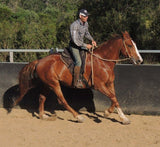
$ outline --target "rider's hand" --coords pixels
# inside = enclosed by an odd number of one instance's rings
[[[87,44],[86,48],[87,46],[87,49],[91,49],[92,47],[92,45],[91,44]]]
[[[93,39],[92,41],[92,45],[96,47],[97,45],[95,41]]]

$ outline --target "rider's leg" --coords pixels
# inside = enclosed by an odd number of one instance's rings
[[[83,85],[81,80],[80,79],[80,71],[81,67],[79,66],[75,66],[74,69],[74,78],[73,76],[74,79],[73,84],[75,88],[83,88]]]
[[[74,72],[73,80],[73,84],[75,88],[82,88],[83,86],[81,81],[80,80],[80,71],[82,63],[79,51],[79,49],[75,48],[72,47],[71,49],[74,59],[75,63]]]

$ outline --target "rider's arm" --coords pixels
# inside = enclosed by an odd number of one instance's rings
[[[86,21],[87,25],[86,23],[86,27],[85,31],[86,29],[85,33],[85,37],[91,41],[93,41],[94,40],[92,36],[90,34],[88,30],[88,23]]]
[[[73,23],[70,27],[71,38],[72,40],[77,46],[84,47],[86,48],[87,46],[87,44],[86,44],[79,39],[78,34],[78,24],[77,23]]]
[[[97,46],[96,43],[93,38],[90,34],[88,30],[88,24],[87,22],[86,28],[85,37],[91,41],[92,41],[92,45],[95,46]]]

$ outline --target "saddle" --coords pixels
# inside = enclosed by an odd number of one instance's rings
[[[64,50],[61,54],[61,59],[70,71],[73,76],[74,66],[74,59],[69,49],[70,48],[64,48]],[[81,71],[80,69],[80,74],[83,75],[85,69],[85,65],[86,53],[84,50],[80,50],[80,55],[82,62]]]
[[[60,58],[67,67],[71,73],[73,77],[74,71],[74,60],[72,55],[69,49],[70,48],[64,48],[64,50],[61,54]],[[89,88],[88,81],[84,78],[83,74],[85,70],[85,64],[86,56],[87,54],[85,50],[80,50],[80,55],[82,62],[81,68],[80,71],[80,78],[82,82],[86,87],[87,88]]]

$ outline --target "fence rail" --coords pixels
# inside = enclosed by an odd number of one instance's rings
[[[47,52],[50,53],[48,52],[53,52],[53,49],[55,53],[56,52],[61,52],[64,50],[62,49],[55,48],[55,50],[52,48],[50,49],[0,49],[0,52],[9,52],[9,60],[12,64],[14,61],[14,52],[39,52],[37,53]]]
[[[56,52],[61,52],[64,50],[62,49],[54,48],[56,49],[51,48],[53,49],[0,49],[0,52],[9,52],[9,60],[12,64],[14,61],[14,57],[13,59],[14,55],[14,52],[39,52],[37,53],[45,52],[49,52],[47,53],[52,52],[53,52],[53,50]],[[139,50],[140,53],[157,53],[155,54],[160,53],[160,50]]]

